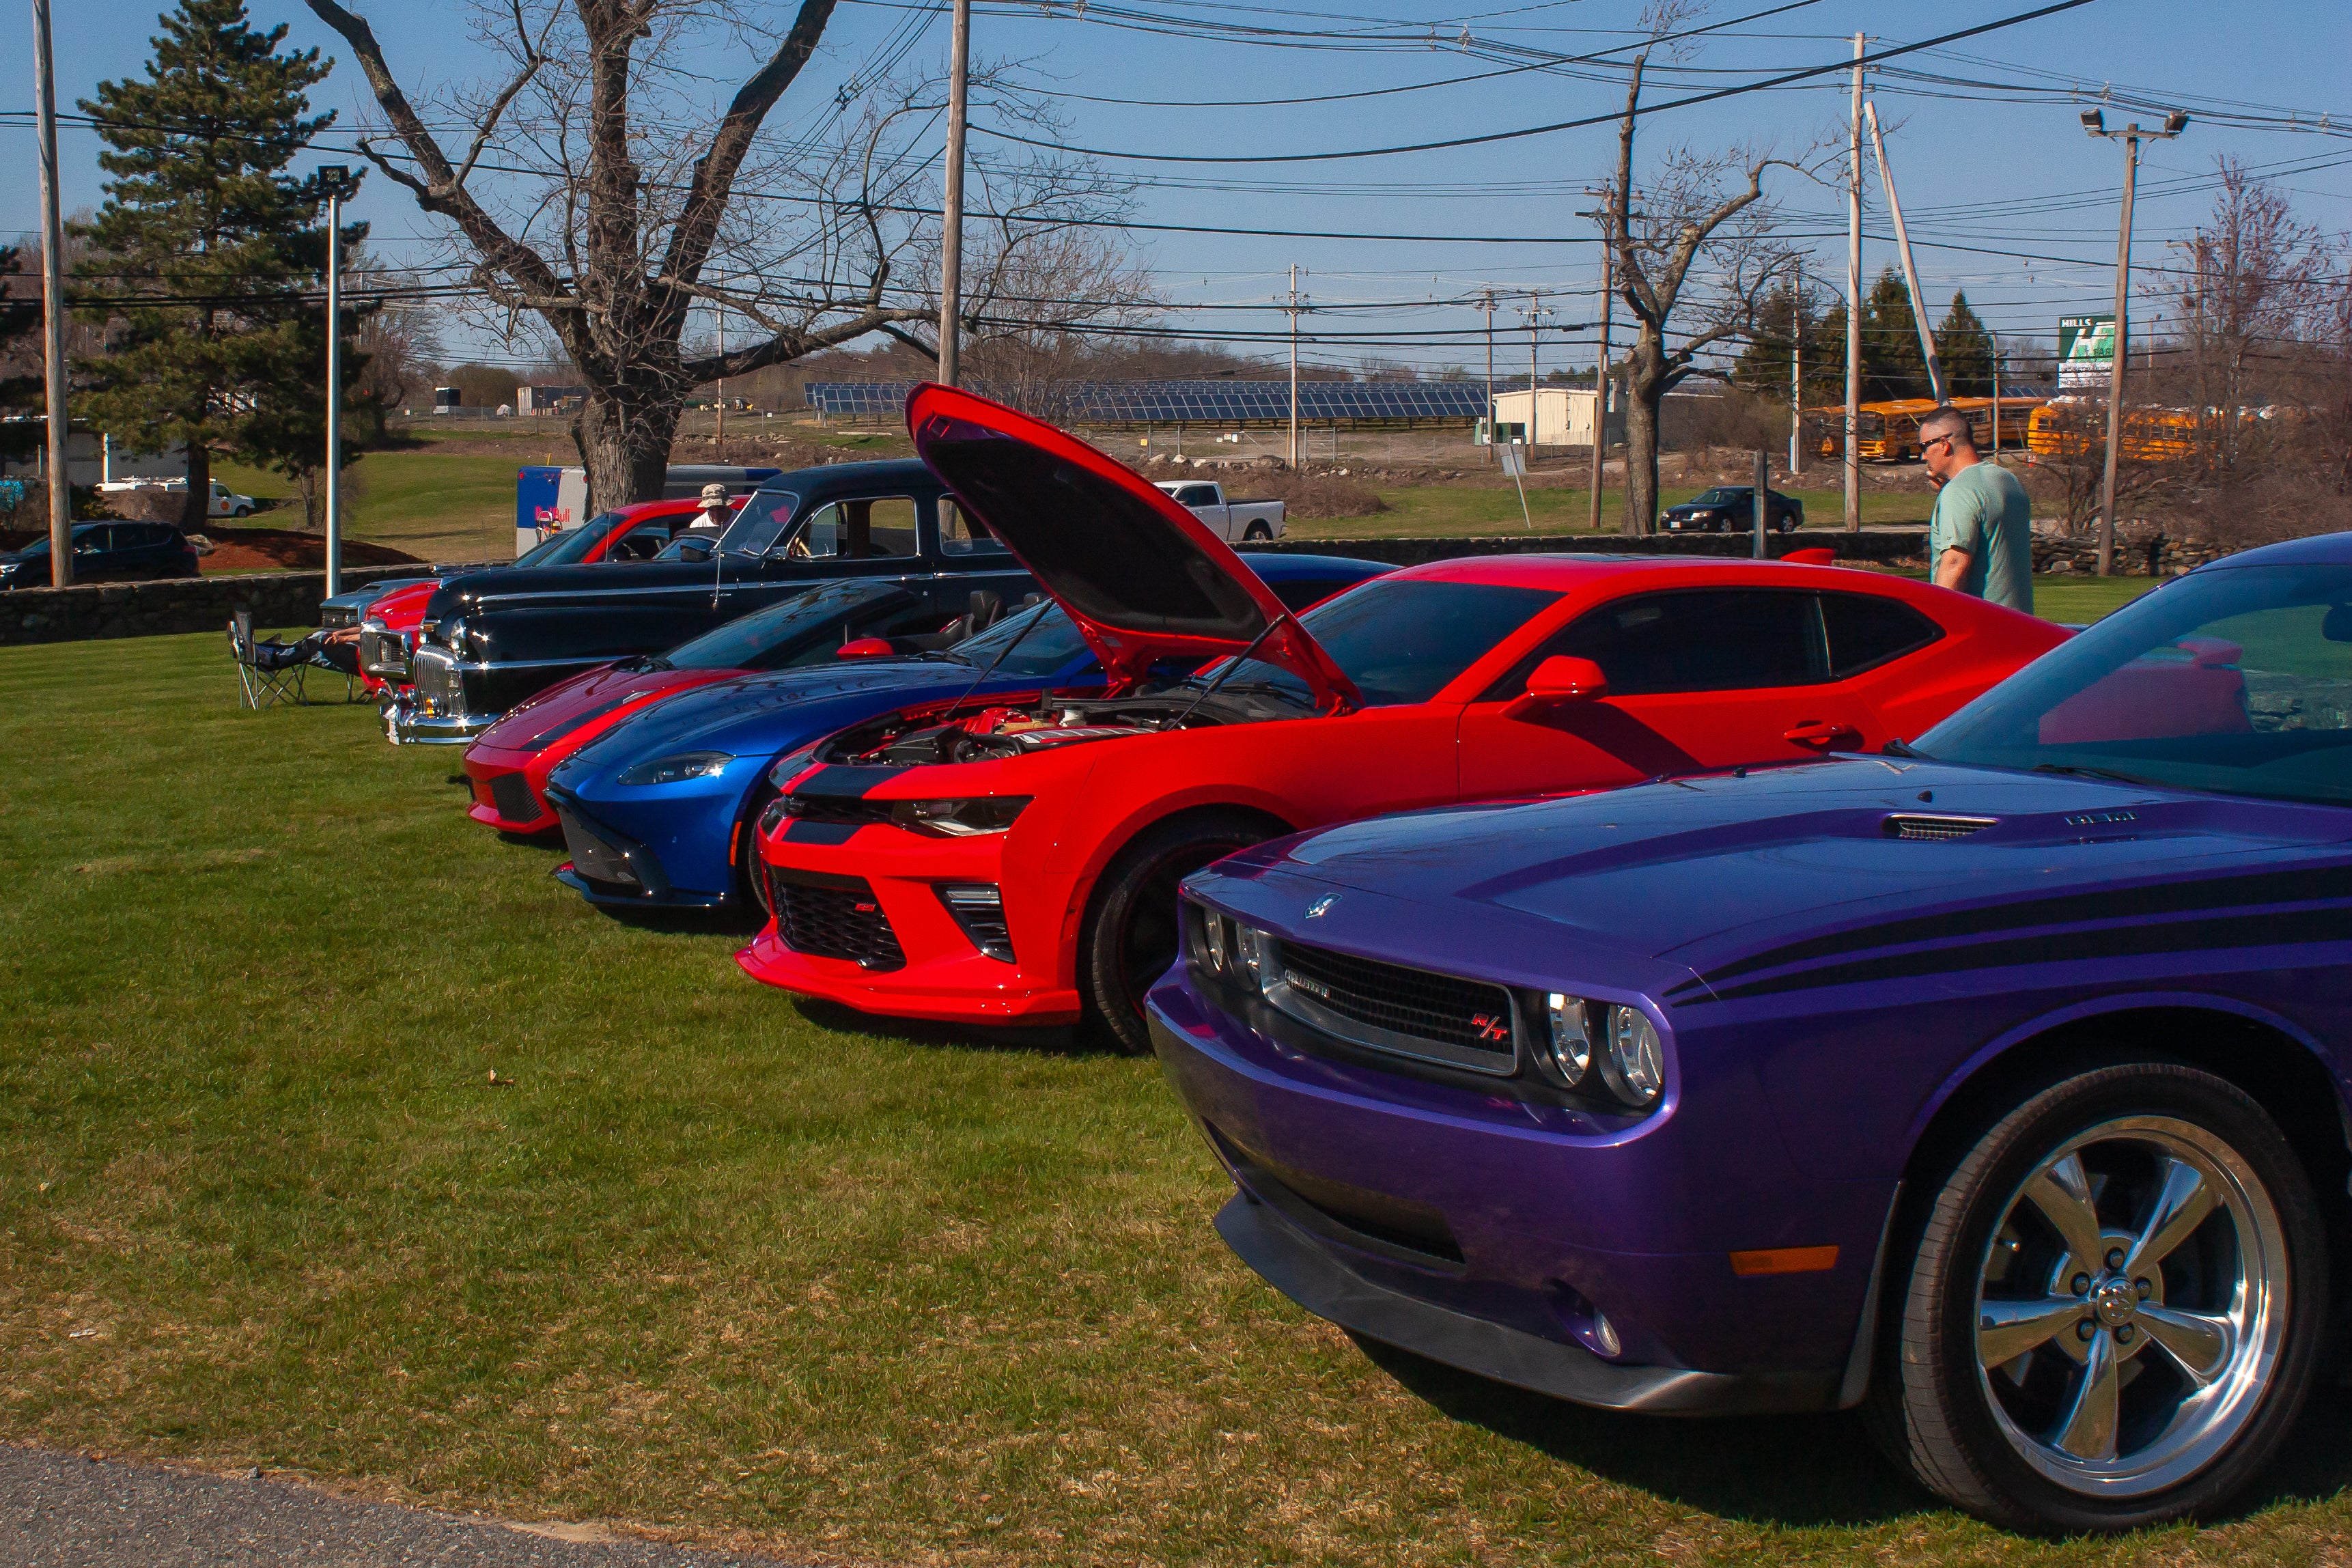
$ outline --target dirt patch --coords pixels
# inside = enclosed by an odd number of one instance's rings
[[[289,530],[226,528],[215,525],[205,531],[215,548],[202,559],[201,570],[205,574],[276,570],[323,570],[325,563],[325,535]],[[390,546],[347,539],[341,544],[341,563],[348,567],[417,563],[419,558]]]

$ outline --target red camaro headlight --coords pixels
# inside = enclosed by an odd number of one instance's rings
[[[890,809],[893,823],[914,830],[954,837],[982,836],[1007,831],[1033,798],[1008,796],[896,802]]]

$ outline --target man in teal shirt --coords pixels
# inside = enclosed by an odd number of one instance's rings
[[[2006,469],[1979,458],[1967,416],[1947,406],[1925,417],[1919,426],[1925,464],[1939,489],[1929,527],[1928,555],[1934,583],[2029,614],[2032,612],[2031,501],[2019,479]]]

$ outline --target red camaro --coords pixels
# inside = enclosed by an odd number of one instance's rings
[[[1064,433],[964,392],[926,385],[908,402],[918,452],[1081,626],[1111,679],[1101,696],[1006,698],[904,710],[842,732],[777,768],[785,791],[762,816],[761,850],[774,918],[738,961],[755,979],[874,1013],[979,1022],[1089,1023],[1131,1050],[1148,1049],[1139,1000],[1176,955],[1176,882],[1215,858],[1276,835],[1388,811],[1613,786],[1664,774],[1868,750],[1916,734],[2063,637],[2056,626],[1923,584],[1834,567],[1693,558],[1493,556],[1422,565],[1360,584],[1293,618],[1204,525],[1122,465]],[[1155,681],[1154,666],[1233,656],[1175,682]]]

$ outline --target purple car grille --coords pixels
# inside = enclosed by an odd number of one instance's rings
[[[861,878],[782,870],[769,865],[763,868],[781,937],[788,947],[808,955],[850,961],[874,972],[903,968],[905,954],[869,883]]]
[[[1281,946],[1281,963],[1289,987],[1308,996],[1321,1009],[1371,1028],[1486,1055],[1506,1065],[1515,1057],[1514,1005],[1509,991],[1499,985],[1448,976],[1285,941]]]

